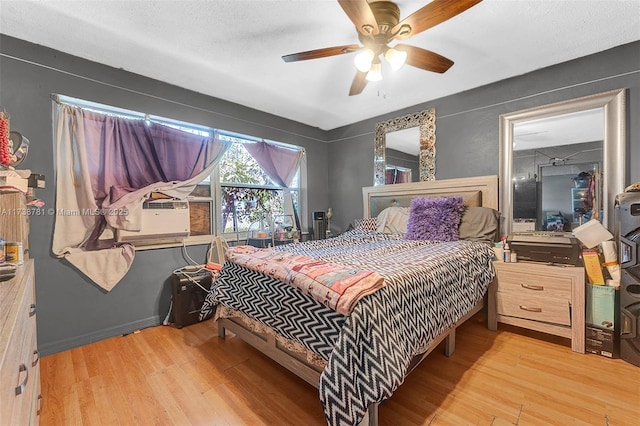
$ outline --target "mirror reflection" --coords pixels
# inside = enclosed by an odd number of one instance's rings
[[[626,171],[626,159],[625,118],[626,112],[625,89],[620,89],[502,115],[500,119],[501,158],[500,163],[500,209],[504,219],[502,223],[502,235],[514,232],[541,231],[571,231],[586,221],[596,218],[608,229],[613,226],[615,196],[624,190]]]
[[[513,129],[513,231],[518,232],[539,230],[569,232],[592,218],[601,219],[603,215],[602,208],[602,171],[604,128],[604,113],[602,108],[599,108],[516,124]]]
[[[383,185],[389,183],[397,183],[435,180],[435,109],[434,108],[376,123],[374,154],[374,185]],[[416,154],[417,156],[417,169],[415,168]]]
[[[386,145],[385,154],[386,163],[385,170],[385,184],[389,184],[415,182],[419,181],[420,128],[418,126],[405,129],[386,133],[385,138]]]

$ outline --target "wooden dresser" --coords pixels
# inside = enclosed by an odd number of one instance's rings
[[[496,331],[498,322],[500,322],[564,337],[571,339],[571,347],[574,352],[585,353],[585,273],[583,267],[568,267],[554,266],[542,263],[526,262],[511,263],[495,262],[496,277],[490,287],[489,294],[489,329]]]
[[[37,425],[39,421],[39,414],[42,401],[40,386],[40,373],[39,354],[37,348],[34,266],[34,260],[25,260],[24,264],[18,267],[15,277],[9,280],[0,282],[0,424],[15,425]]]

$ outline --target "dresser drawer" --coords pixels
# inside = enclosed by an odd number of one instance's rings
[[[32,400],[38,387],[39,373],[39,361],[36,350],[37,344],[34,296],[33,267],[32,261],[28,261],[18,272],[12,280],[0,283],[2,287],[0,296],[4,298],[1,302],[8,302],[0,310],[4,319],[0,326],[0,419],[8,419],[8,424],[17,424],[22,425],[31,423]]]
[[[498,315],[503,315],[533,320],[560,325],[571,326],[571,320],[570,305],[568,300],[556,299],[527,295],[525,296],[514,293],[498,291],[496,295],[496,307]]]
[[[541,274],[521,273],[517,271],[505,270],[499,270],[497,278],[498,292],[509,293],[515,293],[528,296],[534,296],[571,300],[572,284],[572,279],[568,277],[551,277],[547,275]]]

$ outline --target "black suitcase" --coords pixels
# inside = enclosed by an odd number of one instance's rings
[[[172,274],[171,278],[172,296],[171,321],[175,326],[179,328],[199,322],[199,314],[205,298],[212,283],[212,274],[210,270],[204,270],[195,272],[177,272]]]

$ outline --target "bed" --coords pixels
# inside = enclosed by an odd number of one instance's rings
[[[318,389],[327,422],[331,425],[377,424],[377,407],[380,402],[390,397],[414,368],[437,346],[446,339],[445,352],[448,356],[455,350],[455,328],[482,309],[487,289],[494,275],[492,246],[478,237],[478,229],[466,230],[470,238],[458,241],[407,240],[404,233],[387,231],[397,225],[387,213],[403,211],[416,217],[413,201],[453,200],[464,204],[463,218],[458,229],[462,238],[464,215],[480,210],[494,217],[492,240],[499,227],[497,216],[498,205],[497,176],[476,177],[363,188],[363,218],[355,229],[331,239],[279,246],[272,250],[237,247],[227,251],[228,259],[206,298],[201,313],[201,318],[213,317],[217,322],[219,337],[224,338],[227,329]],[[334,300],[330,294],[313,290],[308,278],[319,269],[325,275],[331,275],[334,284],[344,279],[368,284],[353,291],[346,306],[341,302],[347,296]],[[285,264],[303,262],[285,270]],[[267,267],[262,269],[255,267],[256,263]],[[408,226],[414,230],[415,220]]]

